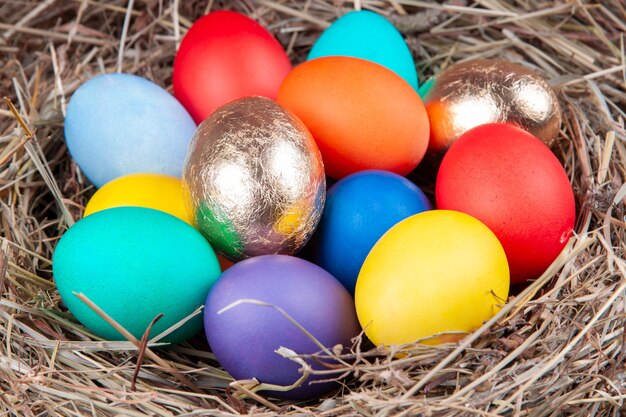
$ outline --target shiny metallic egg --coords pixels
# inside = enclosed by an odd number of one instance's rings
[[[429,117],[431,131],[428,153],[442,155],[458,137],[468,130],[479,125],[497,122],[512,123],[534,135],[550,146],[558,135],[561,122],[561,109],[555,93],[544,79],[536,73],[520,65],[500,60],[474,60],[453,65],[435,77],[433,84],[427,92],[424,99]]]
[[[199,125],[190,145],[183,172],[183,186],[187,209],[199,229],[215,249],[231,260],[235,261],[254,256],[269,254],[294,254],[308,241],[319,221],[325,201],[325,175],[321,155],[308,129],[298,118],[272,100],[261,97],[247,97],[232,102],[221,107]]]

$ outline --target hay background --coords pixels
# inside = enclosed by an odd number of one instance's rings
[[[292,415],[533,415],[618,415],[626,397],[625,343],[626,283],[625,243],[626,77],[625,57],[626,4],[623,0],[595,1],[490,0],[437,2],[401,0],[372,1],[292,0],[189,1],[1,0],[0,7],[0,94],[11,98],[26,126],[36,134],[31,140],[5,104],[0,107],[0,338],[0,415],[29,416],[74,416],[275,415],[278,411]],[[210,9],[231,8],[246,13],[271,30],[285,46],[294,63],[302,61],[321,30],[339,14],[358,6],[387,15],[403,32],[415,54],[421,81],[456,61],[477,57],[496,57],[522,63],[545,74],[557,91],[565,113],[560,138],[553,150],[568,171],[577,200],[578,220],[572,244],[545,275],[512,298],[491,328],[484,327],[460,344],[436,347],[401,346],[402,359],[357,344],[346,358],[346,385],[325,399],[295,405],[241,398],[251,385],[240,383],[226,390],[231,380],[217,365],[201,336],[185,344],[155,353],[148,348],[140,361],[137,347],[130,342],[102,342],[78,325],[62,307],[52,281],[50,260],[53,248],[67,225],[78,219],[93,190],[70,159],[63,141],[63,113],[68,99],[80,83],[104,71],[122,70],[144,76],[171,90],[172,62],[176,44],[193,21]],[[142,363],[134,388],[132,382],[138,361]]]

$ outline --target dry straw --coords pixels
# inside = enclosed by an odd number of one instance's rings
[[[344,1],[338,0],[139,1],[57,0],[5,0],[0,3],[0,95],[9,97],[17,112],[0,105],[0,410],[3,416],[222,416],[242,414],[268,416],[278,413],[307,416],[517,415],[521,416],[590,415],[618,415],[626,400],[625,263],[626,92],[626,3],[622,0],[587,2],[580,0],[489,0],[436,2],[403,0]],[[294,62],[301,62],[321,30],[340,14],[354,8],[368,8],[388,16],[407,37],[423,79],[456,61],[492,56],[521,63],[543,73],[557,91],[565,114],[559,141],[553,149],[567,170],[577,199],[576,237],[547,273],[513,297],[499,315],[458,345],[397,347],[387,354],[358,341],[336,366],[345,378],[340,389],[326,398],[302,404],[288,404],[262,398],[255,391],[255,381],[233,381],[218,365],[201,336],[181,346],[158,350],[147,339],[118,342],[102,341],[82,327],[63,309],[51,278],[51,255],[58,238],[80,215],[93,190],[70,159],[63,141],[62,124],[67,100],[80,83],[99,73],[120,70],[141,75],[170,88],[174,50],[192,21],[208,11],[226,7],[244,12],[271,30],[287,49]],[[301,363],[289,350],[279,352]]]

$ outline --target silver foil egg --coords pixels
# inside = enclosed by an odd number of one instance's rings
[[[321,155],[308,129],[297,117],[271,100],[263,97],[247,97],[232,102],[221,107],[199,125],[190,145],[184,167],[183,184],[186,206],[197,227],[217,251],[234,261],[253,256],[269,254],[294,254],[308,241],[319,221],[325,201],[325,175]]]
[[[500,60],[474,60],[454,65],[438,74],[425,94],[424,100],[429,117],[431,132],[428,152],[432,154],[443,154],[456,139],[468,130],[482,124],[497,122],[512,123],[531,133],[550,146],[558,135],[561,122],[561,109],[555,93],[544,79],[536,73],[520,65]]]

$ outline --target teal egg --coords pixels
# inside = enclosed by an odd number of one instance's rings
[[[419,96],[424,100],[425,98],[430,92],[435,85],[435,78],[433,77],[434,78],[430,78],[419,87],[418,92]]]
[[[385,17],[369,11],[354,11],[344,15],[333,23],[330,27],[325,30],[313,46],[308,56],[307,60],[327,56],[349,56],[369,60],[388,68],[402,77],[417,91],[418,87],[418,77],[410,49],[397,29]]]
[[[74,293],[83,293],[92,301],[137,338],[141,338],[146,329],[154,318],[162,312],[163,316],[152,329],[151,338],[179,322],[203,305],[210,289],[221,273],[215,252],[202,235],[187,223],[167,213],[142,207],[118,207],[97,212],[79,221],[62,236],[53,255],[53,274],[56,285],[63,301],[73,315],[88,329],[107,340],[125,340],[125,338],[81,301]],[[173,343],[179,343],[189,338],[202,329],[202,315],[198,315],[159,341]]]

